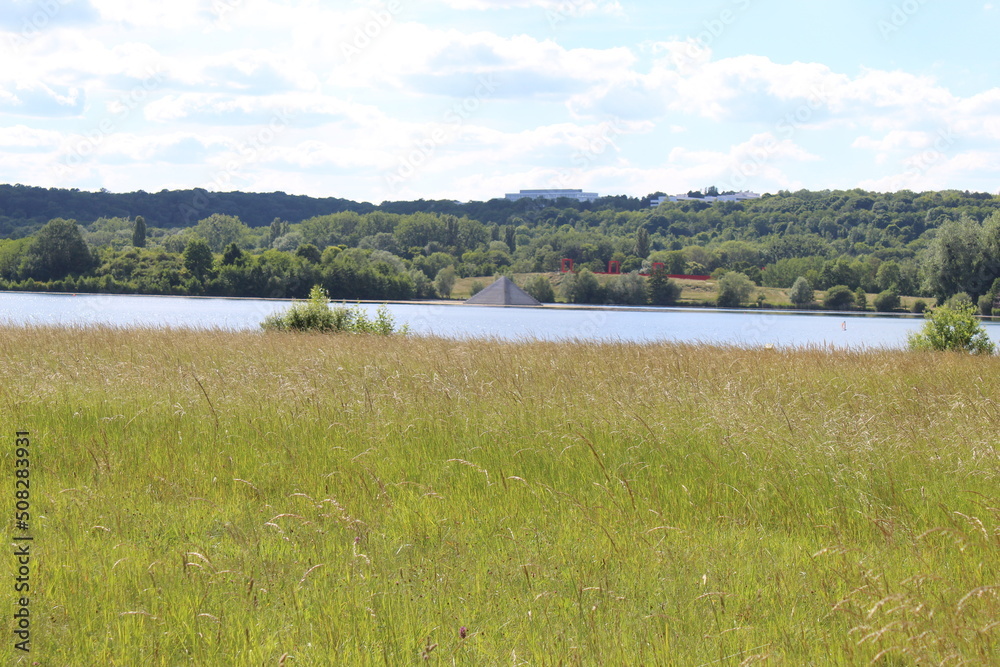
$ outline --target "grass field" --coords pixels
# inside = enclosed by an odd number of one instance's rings
[[[7,486],[13,490],[14,431],[30,431],[32,443],[32,654],[19,655],[7,630],[0,662],[48,665],[304,665],[429,664],[504,665],[995,664],[1000,653],[1000,359],[947,354],[750,350],[675,345],[467,342],[436,339],[145,330],[1,328],[0,418]],[[4,572],[17,568],[9,549]]]

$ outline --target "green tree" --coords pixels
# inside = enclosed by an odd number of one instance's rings
[[[980,297],[977,304],[979,312],[979,314],[986,316],[991,316],[992,315],[994,299],[991,295],[987,294]]]
[[[231,243],[224,248],[221,264],[227,266],[242,264],[245,260],[245,255],[236,243]]]
[[[835,285],[827,290],[823,300],[823,306],[828,309],[835,310],[845,310],[855,303],[855,296],[851,289],[845,285]]]
[[[681,289],[679,285],[669,278],[669,274],[667,268],[658,268],[650,274],[646,284],[648,301],[651,305],[666,306],[674,305],[679,300],[681,293]]]
[[[441,252],[435,252],[428,256],[417,256],[412,260],[411,267],[423,271],[429,279],[435,278],[438,272],[447,266],[455,264],[455,258],[447,253]]]
[[[807,306],[812,305],[814,301],[814,292],[807,279],[800,275],[795,281],[789,293],[789,298],[792,304],[800,308]]]
[[[816,287],[824,265],[824,258],[815,256],[805,257],[782,258],[764,268],[761,274],[762,285],[769,287],[791,288],[799,277],[805,277],[812,287]]]
[[[513,225],[508,225],[504,227],[504,241],[508,248],[511,254],[515,253],[517,248],[516,239],[516,227]]]
[[[855,291],[855,303],[856,307],[860,310],[867,310],[867,295],[862,287],[858,287]]]
[[[242,247],[246,245],[251,230],[236,216],[217,214],[212,215],[198,222],[194,229],[194,233],[206,240],[212,252],[221,252],[229,243],[236,243]]]
[[[196,237],[190,240],[186,246],[183,253],[185,268],[194,276],[200,280],[203,280],[212,267],[214,259],[213,254],[208,244],[204,239]]]
[[[667,275],[673,274],[678,275],[684,273],[686,260],[684,251],[680,250],[664,251],[657,251],[651,252],[647,259],[650,267],[656,263],[664,263],[664,273]]]
[[[446,299],[450,298],[452,290],[456,281],[456,274],[453,266],[448,266],[438,271],[434,281],[435,288],[441,297]]]
[[[142,248],[146,246],[146,234],[147,230],[145,221],[143,216],[136,216],[134,222],[132,240],[132,245],[138,248]]]
[[[322,255],[317,247],[312,244],[306,243],[301,245],[296,249],[295,254],[300,257],[311,263],[318,263],[322,260]]]
[[[967,292],[960,292],[950,296],[944,303],[953,309],[959,306],[971,305],[973,301],[972,297]]]
[[[542,303],[555,303],[555,295],[551,283],[547,277],[543,275],[537,275],[528,281],[524,289],[529,294]]]
[[[978,354],[993,354],[994,346],[987,333],[975,316],[975,310],[971,303],[960,303],[954,307],[946,305],[936,308],[925,315],[927,319],[921,331],[910,334],[907,341],[911,350],[930,350],[941,351],[946,350],[963,351]]]
[[[890,260],[880,265],[876,275],[876,285],[881,290],[899,289],[902,277],[902,273],[899,265],[896,261]]]
[[[616,304],[631,305],[643,305],[647,303],[648,298],[645,281],[636,271],[611,278],[606,284],[606,294],[608,302]]]
[[[21,273],[38,281],[59,280],[70,274],[83,274],[94,266],[94,259],[75,221],[57,218],[48,222],[38,233],[28,247],[23,260]]]
[[[900,298],[898,293],[893,287],[878,294],[875,298],[873,302],[876,311],[881,312],[890,312],[900,307]]]
[[[994,280],[994,281],[990,288],[984,296],[980,298],[980,307],[982,315],[993,315],[993,311],[998,299],[1000,296],[1000,276]]]
[[[414,286],[414,298],[421,299],[433,298],[437,295],[433,284],[423,271],[411,268],[406,273],[409,278],[412,282]]]
[[[644,259],[650,254],[651,248],[651,239],[648,230],[644,227],[640,227],[636,232],[634,252],[637,257]]]
[[[265,237],[265,247],[268,248],[272,247],[275,241],[289,232],[289,223],[278,218],[274,218],[270,224],[268,231]]]
[[[32,238],[23,238],[15,240],[5,239],[0,239],[0,279],[11,280],[18,280],[21,276],[20,272],[26,252],[32,242]]]
[[[848,257],[841,257],[836,260],[832,260],[825,262],[819,276],[819,287],[828,289],[836,285],[846,285],[853,289],[858,287],[861,281],[861,277],[858,273],[857,268]]]
[[[728,272],[719,279],[718,284],[718,288],[717,305],[721,307],[738,307],[749,300],[755,285],[745,274],[736,272]]]
[[[965,215],[960,220],[948,221],[937,230],[937,234],[924,253],[925,290],[937,297],[939,304],[955,293],[964,292],[977,296],[985,292],[995,277],[988,274],[984,252],[984,235],[982,226],[975,220]]]
[[[594,274],[587,269],[583,269],[578,274],[566,274],[560,287],[564,298],[568,303],[587,304],[602,303],[604,295],[604,291]]]

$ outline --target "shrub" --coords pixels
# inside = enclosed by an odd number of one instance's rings
[[[265,331],[289,331],[343,333],[366,333],[384,335],[391,335],[395,333],[408,333],[408,327],[404,326],[397,331],[393,317],[384,304],[379,307],[374,320],[369,319],[367,314],[360,306],[350,307],[342,306],[331,309],[326,291],[317,285],[310,290],[308,301],[295,301],[286,311],[268,316],[261,325]]]
[[[645,279],[639,276],[638,271],[611,278],[606,285],[606,295],[608,303],[628,305],[643,305],[647,303],[647,293]]]
[[[299,245],[295,252],[297,256],[302,258],[311,263],[319,263],[322,259],[322,255],[319,249],[314,245],[310,243],[306,243]]]
[[[849,308],[855,302],[855,296],[848,286],[842,285],[837,285],[827,289],[823,302],[824,307],[828,309],[839,310],[843,310]]]
[[[648,301],[651,305],[666,306],[674,305],[680,297],[682,291],[679,285],[668,277],[667,271],[662,268],[658,268],[652,272],[647,281],[646,285]]]
[[[812,305],[814,301],[814,291],[806,278],[799,276],[794,283],[789,294],[789,299],[793,305],[800,308],[808,305]]]
[[[919,314],[924,313],[927,309],[927,303],[923,300],[917,300],[913,305],[911,309],[912,313]]]
[[[604,303],[605,291],[591,271],[584,269],[578,273],[566,275],[561,285],[563,296],[568,303],[589,304]]]
[[[859,310],[867,310],[867,295],[863,288],[858,287],[855,293],[855,304]]]
[[[873,302],[876,311],[881,312],[890,312],[896,309],[900,306],[900,299],[898,294],[895,290],[890,288],[879,293],[875,298]]]
[[[456,272],[452,266],[448,266],[438,271],[434,281],[435,287],[440,296],[445,299],[450,298],[452,289],[456,281]]]
[[[911,350],[947,350],[964,351],[977,354],[992,354],[994,346],[987,333],[975,316],[975,309],[971,303],[960,303],[955,306],[943,305],[926,314],[927,321],[920,332],[911,333],[907,340]]]
[[[994,298],[988,294],[980,297],[978,303],[979,311],[981,315],[988,316],[992,315],[993,309]]]
[[[738,307],[748,300],[753,290],[754,284],[744,273],[730,272],[722,276],[718,282],[718,286],[719,290],[717,300],[717,305],[721,307]]]
[[[529,280],[524,289],[529,294],[541,303],[555,303],[555,295],[551,283],[547,277],[542,275],[538,275]]]
[[[959,306],[972,305],[973,303],[972,299],[968,293],[964,292],[959,292],[948,298],[943,304],[946,305],[953,309]]]

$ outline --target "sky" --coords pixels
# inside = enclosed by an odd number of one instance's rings
[[[283,0],[0,0],[0,183],[122,192],[196,188],[287,193],[375,202],[418,199],[486,200],[523,189],[576,188],[605,195],[675,194],[708,187],[759,192],[861,188],[877,191],[954,189],[998,193],[1000,184],[1000,0],[811,0],[728,0],[693,3],[667,0],[402,0],[328,2]]]

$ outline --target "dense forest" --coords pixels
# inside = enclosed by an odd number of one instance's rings
[[[801,277],[810,289],[902,294],[945,299],[964,292],[988,313],[1000,287],[1000,197],[982,193],[956,192],[784,191],[745,202],[667,202],[653,209],[648,204],[659,192],[644,198],[604,197],[593,202],[526,200],[385,202],[380,205],[270,193],[210,193],[203,190],[120,194],[0,185],[0,289],[287,297],[303,297],[318,283],[337,299],[403,299],[448,296],[453,277],[556,272],[563,258],[573,259],[579,271],[576,290],[563,294],[568,301],[646,303],[651,295],[635,272],[661,264],[667,274],[743,274],[759,286],[791,288]],[[586,273],[604,271],[613,259],[627,275],[593,289]]]

